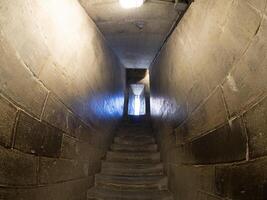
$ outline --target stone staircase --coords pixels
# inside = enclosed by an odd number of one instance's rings
[[[150,125],[149,121],[144,120],[139,122],[134,122],[131,120],[125,120],[118,129],[118,130],[110,149],[107,153],[106,158],[102,163],[101,173],[97,174],[95,177],[95,186],[88,191],[88,200],[173,200],[171,193],[168,190],[168,179],[163,173],[163,166],[160,160],[160,156]]]

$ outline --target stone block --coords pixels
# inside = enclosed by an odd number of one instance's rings
[[[81,121],[78,117],[73,115],[73,114],[69,112],[67,118],[67,132],[72,136],[88,142],[90,141],[90,136],[91,132],[90,128]]]
[[[26,65],[22,62],[18,56],[16,51],[10,46],[4,38],[0,31],[0,56],[1,54],[0,61],[0,72],[1,76],[0,83],[0,90],[3,94],[11,99],[18,105],[32,114],[38,117],[41,115],[43,107],[48,91],[44,87],[33,75],[29,69],[27,69]]]
[[[22,153],[12,150],[5,149],[0,147],[0,184],[3,185],[9,185],[24,186],[37,184],[37,173],[36,175],[37,167],[37,158],[31,155],[26,154]]]
[[[43,156],[54,157],[59,157],[61,148],[62,138],[62,131],[47,124],[45,124],[31,117],[23,112],[21,112],[18,121],[15,138],[15,143],[14,147],[24,152]]]
[[[68,126],[67,121],[69,113],[68,109],[67,108],[63,103],[58,100],[56,96],[52,93],[50,93],[46,104],[42,118],[42,120],[46,121],[46,122],[51,124],[56,127],[68,133]]]
[[[266,158],[258,160],[249,162],[243,164],[239,164],[226,166],[220,166],[216,167],[216,189],[218,194],[223,197],[227,197],[231,199],[254,200],[266,200],[266,191],[267,167],[266,169],[267,162]]]
[[[84,141],[85,142],[91,142],[91,137],[92,131],[88,126],[83,123],[81,123],[79,129],[78,128],[78,133],[75,134],[78,135],[79,135],[80,140]]]
[[[194,83],[192,88],[189,91],[187,97],[188,109],[188,113],[191,114],[200,104],[209,94],[209,90],[205,81],[200,77],[198,77],[198,80]]]
[[[240,61],[236,65],[231,73],[227,77],[225,82],[223,85],[223,89],[225,97],[231,116],[245,111],[250,108],[253,104],[257,103],[262,96],[266,94],[267,88],[266,80],[267,72],[266,64],[267,60],[266,53],[267,55],[267,46],[266,42],[267,34],[267,21],[265,17],[261,24],[262,25],[258,27],[258,31],[251,43],[251,44]]]
[[[77,143],[78,143],[77,139],[74,138],[64,134],[63,136],[62,145],[61,153],[61,157],[67,159],[77,159],[78,155],[78,148]]]
[[[224,199],[218,196],[212,195],[207,195],[207,200],[224,200]]]
[[[37,187],[37,186],[33,187],[21,188],[14,188],[10,187],[6,188],[0,188],[0,199],[7,200],[62,200],[82,200],[86,199],[86,197],[88,186],[88,181],[86,177],[85,179],[71,180],[73,181],[63,182],[61,183]]]
[[[249,140],[249,157],[252,158],[256,158],[262,156],[266,156],[267,154],[267,98],[266,98],[257,105],[246,113],[245,112],[244,119],[245,123]]]
[[[40,165],[39,180],[41,184],[46,184],[67,181],[80,178],[84,178],[88,176],[88,162],[74,160],[60,159],[55,159],[42,157],[40,160]]]
[[[215,168],[212,166],[206,166],[198,167],[186,165],[174,165],[170,164],[169,172],[168,177],[172,177],[169,181],[169,185],[170,189],[174,194],[175,199],[197,199],[198,193],[199,190],[204,191],[211,193],[214,193],[215,189],[214,186],[214,182]]]
[[[198,191],[197,196],[197,198],[195,199],[200,200],[207,200],[207,194],[201,191]]]
[[[15,124],[15,120],[17,112],[17,109],[10,103],[0,95],[0,145],[2,145],[6,147],[10,147],[11,145],[13,128]]]
[[[193,141],[188,144],[185,144],[187,155],[192,156],[191,163],[198,164],[203,164],[222,163],[238,161],[246,159],[247,143],[246,135],[241,119],[237,119],[230,123],[231,125],[227,124],[222,127],[215,130]]]
[[[94,175],[95,173],[100,171],[101,165],[101,161],[103,157],[103,150],[95,147],[92,145],[88,143],[84,142],[79,142],[78,144],[77,142],[78,154],[78,159],[87,162],[89,161],[88,170],[88,174],[90,175]]]
[[[36,16],[34,16],[36,9],[37,9],[36,4],[32,3],[30,7],[29,5],[23,1],[17,2],[14,6],[9,0],[3,0],[1,3],[0,13],[1,13],[0,23],[1,25],[1,29],[4,33],[7,40],[16,50],[20,56],[27,67],[36,75],[38,75],[41,69],[46,62],[50,54],[44,37],[39,37],[43,34],[40,28],[37,24],[36,26],[37,21]]]
[[[227,121],[227,113],[224,104],[222,94],[220,88],[217,88],[212,95],[208,98],[206,102],[199,107],[189,118],[186,122],[186,124],[181,125],[183,126],[187,126],[187,131],[186,136],[185,136],[187,140],[190,139],[197,137],[223,124]]]
[[[187,132],[188,132],[186,124],[183,124],[181,125],[175,129],[175,134],[176,138],[175,138],[177,146],[178,145],[180,145],[185,143]]]

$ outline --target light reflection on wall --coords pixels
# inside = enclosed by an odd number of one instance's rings
[[[162,120],[165,122],[166,122],[171,125],[175,125],[181,122],[180,120],[183,119],[185,113],[184,111],[184,107],[178,104],[177,103],[176,99],[172,98],[172,99],[166,97],[160,96],[151,96],[150,101],[151,112],[151,116],[156,120]]]
[[[122,117],[123,116],[124,98],[123,93],[113,93],[115,94],[107,93],[106,94],[102,93],[104,94],[94,95],[94,96],[88,103],[89,111],[90,109],[92,115],[95,119],[103,121],[103,120],[108,121],[112,120],[116,120]]]
[[[27,25],[26,31],[32,33],[40,29],[45,42],[45,48],[47,45],[49,52],[49,58],[42,70],[40,78],[70,109],[74,113],[82,119],[87,124],[96,129],[106,128],[111,127],[114,122],[122,116],[123,112],[125,81],[124,68],[121,64],[116,55],[112,53],[93,23],[79,3],[78,1],[59,0],[53,1],[54,0],[41,1],[36,0],[30,1],[29,5],[33,4],[34,20],[38,25],[33,24],[38,28],[28,29],[28,19],[24,21]],[[45,49],[38,46],[30,50],[32,51]],[[32,46],[32,36],[28,46]],[[40,57],[46,57],[46,51]],[[43,38],[38,36],[38,39]],[[35,43],[39,44],[39,41]]]

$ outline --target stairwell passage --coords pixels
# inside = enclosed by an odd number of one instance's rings
[[[138,122],[135,122],[131,120],[124,120],[118,128],[112,145],[106,156],[106,159],[102,161],[102,168],[100,173],[95,176],[95,186],[88,191],[88,200],[173,200],[171,193],[168,190],[168,179],[163,173],[163,166],[160,160],[160,155],[150,124],[147,120],[142,120]]]

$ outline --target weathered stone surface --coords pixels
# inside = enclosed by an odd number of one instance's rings
[[[44,184],[60,182],[65,181],[67,181],[80,178],[84,178],[88,176],[88,162],[74,160],[60,159],[44,158],[43,156],[40,161],[40,175],[39,179],[40,183]]]
[[[160,161],[160,155],[158,152],[154,153],[155,152],[150,153],[136,152],[116,152],[108,151],[107,154],[107,160],[113,162],[120,162],[145,163],[159,163]]]
[[[44,65],[50,54],[44,37],[39,37],[42,33],[40,29],[36,27],[37,22],[33,12],[36,8],[36,5],[32,3],[30,6],[23,1],[17,2],[15,5],[10,3],[8,0],[3,0],[1,3],[0,14],[1,12],[1,17],[0,22],[2,31],[4,32],[7,40],[17,51],[22,59],[30,70],[34,72],[35,75],[38,75],[41,69]]]
[[[35,199],[42,200],[57,200],[61,199],[68,200],[81,200],[86,199],[87,190],[88,186],[88,179],[84,179],[74,180],[70,181],[46,186],[22,188],[11,188],[13,187],[5,188],[0,188],[0,199],[9,200],[37,200]]]
[[[62,158],[71,159],[77,159],[78,155],[78,148],[77,143],[78,143],[77,139],[76,139],[64,134],[62,139],[61,156]]]
[[[195,81],[195,82],[190,90],[188,91],[187,100],[188,106],[187,104],[188,109],[188,113],[191,114],[200,104],[204,99],[208,96],[209,92],[207,84],[204,79],[203,81],[202,78],[203,77],[198,77],[197,81]]]
[[[143,152],[156,152],[158,148],[156,144],[152,144],[144,146],[131,146],[123,144],[111,144],[113,145],[109,148],[113,151],[130,151],[134,152],[138,151]]]
[[[87,162],[89,161],[88,166],[88,175],[93,175],[96,173],[100,171],[101,165],[101,160],[105,155],[105,151],[102,149],[95,147],[93,144],[85,142],[79,142],[77,143],[78,155],[78,159]]]
[[[207,195],[203,192],[199,191],[197,195],[197,200],[207,200]]]
[[[197,167],[185,165],[173,165],[171,164],[167,167],[169,168],[168,173],[168,177],[170,177],[169,181],[169,185],[170,189],[174,194],[174,198],[177,199],[197,199],[198,191],[199,190],[206,191],[212,193],[215,191],[213,179],[214,181],[215,170],[213,166],[209,166]]]
[[[197,196],[197,200],[222,200],[222,198],[213,194],[211,194],[201,191],[199,191]]]
[[[17,110],[15,107],[0,95],[0,145],[6,146],[10,146],[11,144],[13,128],[15,124],[15,121]]]
[[[20,153],[16,151],[10,150],[0,147],[0,184],[3,185],[16,185],[18,186],[33,185],[37,183],[37,158],[31,155]]]
[[[242,123],[240,119],[237,119],[232,122],[230,126],[227,124],[220,128],[216,130],[211,132],[204,136],[189,143],[190,144],[185,144],[186,152],[188,157],[192,156],[191,163],[198,164],[206,164],[219,163],[232,162],[246,159],[247,141],[245,131]]]
[[[189,111],[193,110],[196,105],[203,100],[204,97],[223,81],[225,77],[229,72],[237,60],[242,56],[248,45],[251,39],[255,34],[261,21],[261,14],[250,4],[257,4],[245,1],[234,3],[231,0],[217,1],[204,0],[206,1],[195,1],[171,36],[153,65],[151,72],[151,80],[155,79],[156,81],[151,81],[152,85],[151,89],[156,95],[170,97],[175,96],[176,99],[180,99],[184,95],[188,96],[188,107]],[[181,105],[179,100],[177,105]],[[195,32],[198,33],[196,38]]]
[[[79,159],[84,160],[98,160],[102,157],[100,155],[101,153],[101,149],[95,148],[93,145],[93,144],[87,142],[83,142],[79,141],[77,144],[77,150]]]
[[[91,142],[91,136],[92,132],[89,128],[89,127],[82,123],[83,124],[80,124],[79,128],[76,134],[79,136],[80,140],[87,142]]]
[[[222,94],[220,88],[218,88],[208,99],[207,101],[196,110],[182,126],[186,126],[186,133],[184,133],[186,139],[191,139],[195,137],[197,137],[223,124],[227,121],[227,117],[226,108],[225,110]]]
[[[262,156],[266,156],[267,154],[267,100],[265,97],[265,99],[253,108],[247,112],[244,116],[245,116],[245,122],[247,130],[247,132],[249,140],[249,156],[252,158],[256,158]]]
[[[75,137],[88,142],[90,141],[90,135],[92,131],[88,126],[81,121],[78,117],[73,115],[73,114],[69,112],[67,118],[67,132],[74,137]]]
[[[95,176],[94,175],[92,176],[88,176],[88,188],[90,188],[94,186],[95,182]]]
[[[228,75],[223,87],[224,92],[227,104],[231,114],[239,113],[245,110],[257,102],[262,95],[266,94],[267,89],[266,80],[267,71],[266,67],[267,57],[266,59],[267,47],[266,41],[267,35],[267,22],[266,18],[264,18],[256,33],[256,34],[247,50],[244,52],[244,56],[237,64],[232,72]]]
[[[102,158],[111,138],[110,129],[122,115],[124,99],[124,71],[123,67],[116,57],[105,43],[104,39],[77,0],[43,1],[34,0],[30,1],[24,0],[16,3],[8,0],[2,0],[0,6],[0,93],[12,102],[20,112],[14,138],[14,150],[10,151],[0,149],[0,199],[11,200],[77,200],[86,199],[86,187],[92,186],[94,173],[100,169]],[[11,133],[15,119],[16,109],[0,98],[0,145],[11,146]],[[75,142],[78,141],[91,147],[76,148]],[[90,171],[91,180],[71,181],[87,176]],[[91,140],[92,129],[95,129],[94,140]],[[42,186],[36,187],[37,179]],[[91,148],[92,144],[99,147],[98,149]],[[11,188],[15,185],[22,186],[17,188]],[[107,129],[99,132],[98,129]],[[65,135],[62,141],[63,131]],[[89,148],[90,152],[86,152]]]
[[[66,132],[67,132],[68,126],[67,122],[68,116],[69,111],[68,110],[64,104],[58,100],[54,94],[50,93],[46,104],[42,118],[42,119],[60,129]]]
[[[92,200],[93,199],[109,199],[107,198],[115,199],[121,199],[119,198],[126,199],[152,199],[158,199],[171,200],[172,198],[172,196],[170,192],[166,190],[155,190],[147,189],[149,190],[144,189],[126,190],[120,190],[112,189],[109,187],[103,187],[98,186],[91,188],[88,193],[88,199]]]
[[[68,2],[64,1],[56,3],[54,2],[48,2],[36,1],[38,8],[41,12],[50,13],[47,15],[37,14],[38,23],[47,39],[48,46],[52,53],[53,60],[44,67],[40,74],[40,78],[46,86],[56,94],[65,105],[73,111],[76,115],[81,117],[84,122],[88,124],[92,123],[99,127],[103,125],[103,116],[107,116],[111,110],[104,110],[104,105],[115,109],[111,112],[118,113],[112,116],[115,120],[121,116],[123,108],[123,101],[114,101],[123,97],[123,80],[124,70],[116,57],[105,44],[103,38],[95,28],[93,23],[77,1]],[[65,26],[62,25],[62,20],[57,16],[65,15],[64,9],[70,10],[64,19]],[[70,32],[69,27],[74,27]],[[65,32],[64,37],[62,37],[62,32]]]
[[[164,168],[169,175],[171,188],[177,199],[187,200],[198,199],[204,200],[229,198],[233,199],[264,200],[267,195],[266,158],[260,158],[266,155],[266,99],[252,109],[250,108],[266,95],[266,13],[266,0],[196,0],[170,38],[151,68],[152,88],[152,114],[159,120],[174,121],[177,126],[188,117],[188,121],[176,130],[176,135],[171,134],[159,141],[165,164]],[[25,152],[45,156],[40,158],[12,150],[0,149],[0,185],[20,185],[21,189],[0,189],[4,199],[28,199],[77,200],[85,199],[85,183],[72,184],[71,180],[91,175],[88,183],[92,185],[92,175],[100,170],[100,158],[102,158],[111,138],[108,132],[114,123],[122,114],[123,96],[123,82],[120,78],[123,74],[119,63],[106,46],[102,37],[79,5],[77,1],[21,1],[12,7],[13,2],[4,0],[0,4],[0,92],[20,108],[34,117],[22,113],[19,118],[14,144],[16,149]],[[11,122],[15,117],[15,109],[0,99],[0,143],[6,146],[11,143]],[[121,175],[142,173],[151,175],[151,168],[142,169],[144,165],[119,165],[111,163],[104,168],[114,175],[120,169]],[[227,110],[233,119],[244,113],[246,132],[243,131],[239,120],[232,121],[230,124],[218,129],[222,125],[228,122]],[[130,154],[121,155],[124,161],[137,156],[133,161],[142,161],[140,154]],[[66,132],[63,141],[60,159],[52,159],[47,157],[58,157],[60,152],[62,131]],[[163,165],[153,165],[154,173],[162,173]],[[37,184],[46,184],[36,190],[25,186]],[[51,92],[44,111],[43,107],[48,92],[46,86]],[[213,195],[216,179],[217,193],[223,198]],[[41,117],[42,110],[45,123],[35,119]],[[258,159],[248,162],[244,159],[248,150],[247,159]],[[189,164],[208,165],[195,167]],[[230,163],[242,160],[242,164]],[[133,166],[140,169],[131,171]],[[211,165],[215,163],[225,163],[221,165]],[[87,127],[82,121],[91,126]],[[155,159],[159,162],[159,155]],[[40,166],[36,164],[38,159]]]
[[[199,189],[198,179],[194,177],[193,165],[208,165],[212,168],[221,164],[226,168],[237,161],[246,163],[246,159],[259,158],[266,155],[266,141],[265,137],[266,121],[266,103],[262,103],[250,110],[252,106],[258,103],[266,94],[266,78],[267,74],[266,67],[266,32],[266,0],[222,0],[218,1],[208,0],[195,0],[190,7],[162,49],[155,61],[150,68],[151,90],[152,101],[151,106],[152,115],[155,121],[155,127],[159,133],[160,148],[165,165],[165,169],[169,176],[171,188],[175,195],[175,199],[189,200],[194,199],[225,199],[215,194],[215,190]],[[175,99],[177,107],[184,107],[188,113],[187,121],[175,128],[176,146],[172,143],[172,137],[161,131],[170,118],[174,121],[180,117],[173,112],[167,112],[172,107],[166,103],[171,99]],[[226,187],[228,192],[238,186],[242,192],[242,187],[265,175],[264,171],[257,170],[257,175],[252,169],[247,171],[237,167],[235,174],[240,169],[238,177],[225,169],[225,176],[229,174],[231,185]],[[263,195],[257,196],[257,190],[250,189],[241,196],[229,194],[227,199],[265,199]],[[239,120],[232,120],[244,116],[246,131],[242,130]],[[265,182],[259,182],[257,187],[267,191]],[[215,185],[214,178],[205,180],[205,184]],[[215,92],[214,88],[222,88]],[[215,172],[209,169],[211,174]],[[196,196],[200,191],[201,195]],[[182,163],[187,163],[181,167]],[[256,192],[254,196],[252,191]]]
[[[34,154],[39,155],[51,157],[59,157],[60,153],[61,146],[62,140],[62,131],[47,124],[42,123],[31,117],[23,112],[21,112],[18,121],[15,138],[15,148],[25,152]]]
[[[220,167],[216,167],[216,185],[217,193],[224,197],[227,197],[233,199],[252,200],[264,200],[266,197],[266,178],[267,170],[266,166],[267,162],[266,158],[263,159],[249,162],[244,164],[229,166]]]
[[[20,59],[16,52],[16,50],[11,47],[3,36],[0,31],[0,56],[1,54],[0,61],[0,72],[1,76],[0,83],[0,91],[14,101],[20,106],[38,117],[40,117],[45,99],[47,95],[47,90],[43,86],[32,74],[26,66]]]
[[[74,137],[89,141],[91,131],[90,130],[78,117],[74,116],[62,102],[52,93],[50,93],[44,111],[43,117],[42,119],[56,127],[64,131],[68,134]]]
[[[168,189],[167,182],[168,181],[167,177],[163,175],[159,176],[140,176],[142,177],[136,176],[116,176],[108,175],[100,173],[101,174],[96,174],[95,179],[96,186],[103,187],[109,187],[113,189],[122,190],[127,190],[144,189],[157,190],[157,189],[161,190],[165,190]]]
[[[176,144],[179,145],[184,144],[182,143],[186,142],[187,127],[186,124],[184,124],[180,126],[174,130],[175,134],[175,136]]]
[[[223,198],[217,197],[219,196],[211,195],[207,195],[207,200],[223,200]]]

